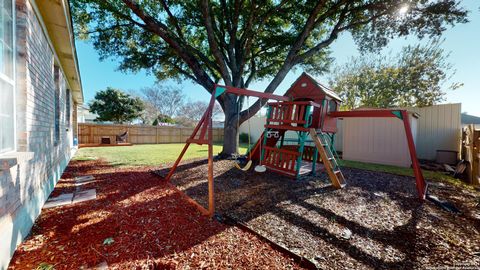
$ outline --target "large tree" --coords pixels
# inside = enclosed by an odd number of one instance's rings
[[[403,47],[397,55],[389,57],[377,54],[365,54],[352,58],[345,64],[336,68],[330,81],[330,85],[343,99],[342,105],[344,109],[352,109],[360,107],[377,107],[382,108],[416,106],[428,106],[433,105],[443,100],[446,91],[456,89],[463,84],[457,83],[447,84],[447,80],[451,78],[455,71],[448,61],[448,54],[440,47],[441,42],[435,40],[427,44]]]
[[[98,114],[98,116],[94,121],[110,121],[121,124],[126,122],[130,122],[135,119],[140,117],[144,106],[142,101],[138,98],[134,98],[120,90],[109,87],[107,89],[96,93],[95,98],[90,104],[90,112]]]
[[[71,0],[77,35],[84,38],[90,38],[102,57],[118,57],[122,60],[119,69],[133,71],[147,69],[160,80],[168,78],[190,79],[211,93],[217,81],[232,86],[246,88],[254,81],[270,80],[264,92],[273,93],[289,71],[298,67],[317,74],[325,71],[330,61],[328,47],[342,32],[351,32],[361,49],[374,49],[385,45],[389,39],[412,34],[419,37],[440,35],[448,25],[465,22],[467,13],[459,4],[459,0],[411,0],[407,1],[389,0],[332,0],[302,1],[284,0],[268,1],[245,0],[189,1],[167,0]],[[223,95],[217,98],[225,114],[225,122],[223,154],[231,154],[237,152],[237,111],[244,99],[233,95]],[[266,100],[260,100],[239,114],[241,123],[259,110]]]

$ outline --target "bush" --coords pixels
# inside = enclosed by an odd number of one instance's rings
[[[245,133],[241,133],[239,136],[239,142],[242,143],[248,143],[249,138],[249,134]]]

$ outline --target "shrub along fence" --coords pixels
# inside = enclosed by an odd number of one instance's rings
[[[87,123],[78,123],[78,144],[100,144],[103,138],[109,138],[111,143],[115,143],[116,136],[128,131],[127,143],[138,144],[150,144],[173,143],[185,143],[186,139],[192,134],[194,128],[190,128],[170,126],[157,126],[135,125],[114,125]],[[223,141],[223,128],[213,128],[213,139],[215,142],[219,142]]]

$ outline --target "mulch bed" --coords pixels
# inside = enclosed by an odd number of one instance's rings
[[[10,269],[34,269],[43,264],[54,265],[55,269],[86,269],[107,262],[109,269],[283,269],[298,269],[302,268],[287,256],[252,234],[233,226],[228,226],[203,216],[171,185],[149,172],[147,168],[114,168],[101,161],[72,161],[54,191],[53,196],[74,191],[74,176],[92,174],[96,180],[82,188],[97,188],[97,199],[76,204],[43,210],[26,240],[18,247],[10,265]]]
[[[323,174],[318,177],[307,177],[296,181],[271,172],[260,174],[251,171],[247,173],[234,169],[232,161],[215,161],[215,197],[216,209],[219,214],[228,215],[247,225],[266,238],[314,262],[321,269],[401,269],[424,268],[440,266],[466,266],[480,268],[480,193],[445,184],[432,183],[429,188],[430,193],[453,203],[461,210],[462,214],[453,214],[441,209],[430,202],[421,203],[416,197],[415,178],[348,168],[343,169],[348,184],[345,189],[335,190],[330,186],[327,176]],[[207,164],[204,160],[189,161],[179,167],[172,180],[175,185],[202,205],[207,206]],[[347,229],[352,233],[351,237],[344,237]],[[168,169],[156,172],[161,175],[165,175]]]

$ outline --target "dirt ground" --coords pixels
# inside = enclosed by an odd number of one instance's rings
[[[233,226],[228,226],[200,215],[196,208],[175,188],[150,172],[148,168],[114,168],[101,161],[72,161],[52,194],[54,196],[74,191],[74,176],[94,175],[95,181],[82,188],[96,188],[97,199],[55,208],[45,209],[36,221],[31,233],[17,250],[8,269],[49,269],[50,265],[57,269],[87,269],[106,263],[110,269],[299,269],[292,259],[252,234]]]
[[[361,170],[344,168],[343,171],[348,183],[346,188],[341,190],[332,189],[326,176],[310,177],[295,181],[271,172],[260,174],[252,171],[247,173],[234,169],[231,161],[218,161],[214,163],[215,173],[216,208],[218,213],[231,216],[240,221],[245,223],[263,236],[314,262],[321,269],[394,269],[431,268],[441,266],[450,266],[480,268],[480,192],[460,188],[440,183],[431,183],[429,187],[430,193],[455,204],[463,213],[453,214],[442,209],[430,202],[422,203],[417,198],[414,178]],[[171,180],[177,187],[203,205],[207,206],[207,165],[205,161],[198,160],[182,164]],[[167,169],[157,171],[161,175],[166,175]]]

